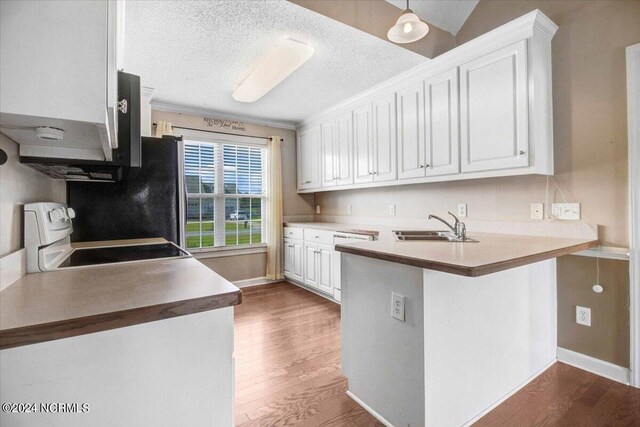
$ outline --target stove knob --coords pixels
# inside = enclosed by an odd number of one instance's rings
[[[76,216],[75,210],[72,208],[67,208],[67,210],[68,218],[71,219],[75,218]]]
[[[55,209],[50,211],[49,212],[49,221],[53,223],[61,221],[63,217],[59,209]]]

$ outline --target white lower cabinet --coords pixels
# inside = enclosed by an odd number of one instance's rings
[[[319,290],[328,294],[333,295],[333,271],[334,267],[333,262],[333,255],[334,251],[333,246],[318,244],[316,253],[318,258],[317,268],[318,268],[317,282]]]
[[[285,260],[284,271],[285,275],[299,281],[304,281],[303,274],[303,241],[296,239],[284,239],[285,247],[285,253],[284,262]]]
[[[327,295],[337,301],[341,301],[341,279],[340,252],[335,251],[333,242],[334,238],[334,231],[305,228],[285,227],[284,250],[284,273],[286,278]],[[297,236],[295,238],[289,236]]]
[[[303,281],[305,285],[315,288],[318,288],[318,258],[317,254],[318,250],[317,247],[318,245],[314,243],[308,243],[304,242],[304,279]]]

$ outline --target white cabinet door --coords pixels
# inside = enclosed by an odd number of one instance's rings
[[[431,176],[460,173],[459,149],[459,120],[458,107],[459,103],[458,94],[458,71],[457,67],[425,81],[425,135],[426,149],[425,166],[426,176]]]
[[[528,133],[527,53],[526,41],[523,40],[464,64],[460,67],[461,113],[461,137],[462,171],[469,172],[524,167],[529,165]]]
[[[397,117],[398,147],[398,177],[402,179],[422,177],[425,175],[425,147],[424,106],[424,86],[423,82],[418,82],[397,92],[397,96],[398,102]]]
[[[354,183],[367,183],[373,181],[373,159],[372,126],[372,107],[371,103],[366,103],[353,111],[353,120],[354,172]]]
[[[350,111],[336,118],[336,139],[334,163],[335,163],[336,185],[348,185],[353,183],[353,139],[352,112]]]
[[[298,173],[298,190],[321,188],[320,169],[320,126],[318,125],[301,131],[298,136],[298,151],[297,155],[298,161],[297,169]]]
[[[316,288],[318,287],[318,245],[314,243],[308,243],[304,242],[304,284]]]
[[[303,276],[304,264],[304,246],[302,241],[298,240],[291,240],[291,271],[290,271],[292,278],[298,281],[303,282],[304,278]]]
[[[291,272],[293,268],[293,247],[289,239],[284,239],[284,272],[285,276],[291,276],[292,274]]]
[[[318,256],[317,270],[317,284],[320,291],[333,295],[333,253],[334,251],[333,246],[328,245],[318,244],[317,247],[317,251],[316,255]]]
[[[321,124],[321,165],[322,169],[321,176],[321,183],[322,187],[336,186],[336,163],[335,161],[337,156],[336,147],[336,120],[331,120]]]
[[[397,164],[396,155],[397,151],[396,134],[396,94],[389,94],[373,101],[372,109],[373,117],[373,167],[374,181],[378,182],[389,181],[397,180]]]

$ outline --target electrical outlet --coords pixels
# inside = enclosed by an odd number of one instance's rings
[[[396,293],[392,293],[392,305],[391,316],[403,322],[405,321],[405,297]]]
[[[320,205],[316,205],[316,214],[320,214]]]
[[[544,217],[544,204],[542,203],[532,203],[530,209],[530,218],[533,220],[542,220]]]
[[[576,323],[587,326],[591,327],[591,312],[590,308],[578,306],[576,306]]]
[[[347,215],[352,215],[352,205],[347,205]]]
[[[391,216],[395,216],[396,214],[396,205],[392,204],[390,205],[389,206],[389,215]]]
[[[467,204],[458,204],[458,217],[465,218],[467,217]]]
[[[581,212],[580,203],[552,203],[552,214],[554,218],[561,220],[580,220]]]

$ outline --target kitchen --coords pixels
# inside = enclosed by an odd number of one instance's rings
[[[640,1],[480,1],[454,2],[404,1],[108,1],[0,2],[0,139],[4,162],[0,167],[0,375],[3,425],[521,425],[635,425],[640,423],[640,322],[638,169],[639,160]]]

